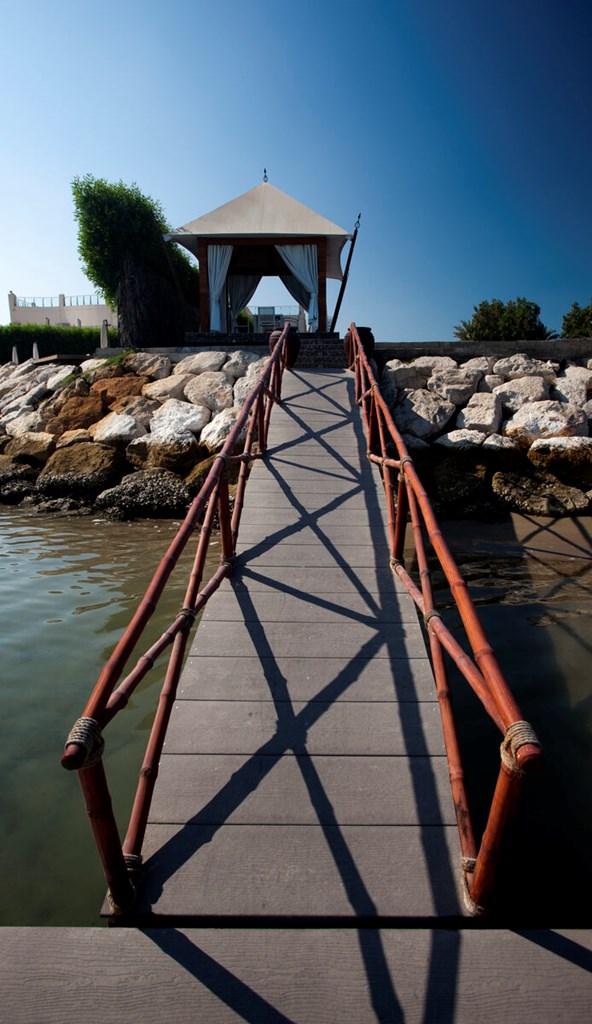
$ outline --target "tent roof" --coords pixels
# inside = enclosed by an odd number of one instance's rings
[[[349,233],[268,183],[263,183],[208,213],[184,225],[170,233],[167,238],[183,245],[197,255],[197,239],[221,240],[225,238],[258,239],[268,237],[272,246],[274,237],[293,238],[296,245],[298,239],[305,241],[307,237],[327,237],[327,277],[342,279],[339,256],[343,245],[351,237]]]

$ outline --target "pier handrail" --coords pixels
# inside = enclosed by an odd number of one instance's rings
[[[177,533],[160,563],[130,623],[107,660],[80,718],[70,732],[60,761],[65,768],[77,771],[91,825],[102,864],[114,913],[124,912],[132,906],[135,896],[134,873],[141,865],[141,851],[161,753],[182,667],[191,627],[210,597],[230,573],[234,557],[250,461],[265,456],[272,405],[280,401],[289,325],[286,321],[268,364],[249,394],[235,423]],[[102,730],[128,702],[131,695],[160,655],[172,645],[168,666],[143,761],[126,837],[121,844],[102,758],[104,743]],[[193,565],[188,582],[182,609],[170,625],[117,686],[129,659],[134,651],[176,565],[190,538],[199,525],[203,516]],[[219,521],[222,551],[221,565],[200,591],[208,547],[216,513]],[[228,466],[239,464],[234,506],[231,512],[228,480]],[[237,454],[237,449],[244,436],[242,451]]]
[[[355,370],[356,400],[361,408],[367,440],[368,459],[381,468],[388,512],[388,536],[392,571],[400,578],[421,612],[427,633],[442,719],[453,796],[459,833],[467,903],[474,914],[487,907],[495,883],[498,858],[515,816],[524,776],[542,765],[541,746],[530,724],[525,722],[486,637],[467,587],[448,547],[411,457],[382,394],[356,328],[353,323],[350,327],[352,361],[349,369]],[[485,709],[502,734],[500,770],[485,829],[477,848],[464,780],[464,773],[444,658],[445,651],[477,695]],[[473,656],[467,654],[444,623],[435,606],[424,537],[429,541],[443,571],[461,619]],[[411,524],[420,585],[414,582],[404,563],[404,546],[408,519]]]

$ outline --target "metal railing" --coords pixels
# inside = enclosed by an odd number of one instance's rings
[[[494,887],[499,856],[514,819],[525,775],[540,767],[543,759],[540,744],[531,726],[524,721],[486,637],[465,583],[450,552],[408,451],[382,395],[354,323],[350,328],[350,349],[356,384],[356,400],[361,407],[367,439],[368,459],[381,468],[388,510],[388,533],[391,567],[404,584],[422,615],[427,633],[442,718],[451,785],[459,833],[467,903],[472,913],[480,913],[488,904]],[[476,694],[503,736],[499,774],[483,836],[477,847],[469,806],[444,657],[446,652]],[[435,607],[426,551],[426,537],[443,571],[462,621],[472,656],[468,655],[445,625]],[[419,579],[417,585],[404,565],[404,547],[408,520],[412,529]]]
[[[106,301],[103,295],[99,293],[68,296],[61,295],[57,296],[49,296],[16,297],[16,304],[17,308],[57,308],[61,305],[68,306],[95,306],[106,305]]]
[[[61,760],[66,769],[77,770],[88,814],[105,875],[114,912],[124,912],[133,906],[135,891],[133,876],[141,864],[141,851],[161,754],[191,629],[196,617],[225,578],[231,573],[250,462],[265,455],[272,405],[280,400],[288,329],[286,325],[264,372],[250,393],[235,424],[179,530],[154,575],[130,623],[104,667],[80,718],[69,734]],[[161,654],[172,645],[167,669],[145,754],[125,840],[121,842],[113,810],[102,758],[104,743],[102,730],[127,704],[131,695]],[[123,671],[136,647],[181,554],[204,515],[182,609],[157,642],[139,658],[135,666],[119,684]],[[216,512],[219,520],[222,554],[220,566],[201,590],[206,556]],[[234,507],[231,512],[227,468],[233,463],[239,465]],[[236,450],[244,436],[244,444],[239,455]]]

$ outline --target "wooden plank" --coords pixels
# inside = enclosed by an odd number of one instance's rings
[[[288,592],[298,591],[306,594],[330,594],[340,591],[353,594],[358,593],[366,597],[370,595],[386,599],[395,589],[401,593],[408,593],[401,581],[394,577],[389,565],[351,567],[347,565],[322,567],[295,565],[288,568],[268,565],[255,567],[250,565],[246,555],[237,560],[231,584],[238,589],[242,586],[247,586],[249,590],[272,588],[279,591],[284,589]],[[377,611],[380,603],[377,599],[376,604]]]
[[[164,748],[167,754],[208,753],[273,754],[294,750],[311,754],[340,755],[412,756],[441,755],[445,752],[438,704],[425,702],[420,704],[391,702],[317,702],[313,703],[260,701],[193,701],[176,701]]]
[[[541,1021],[578,1024],[587,1019],[592,993],[592,930],[523,931],[384,928],[376,931],[341,928],[264,929],[183,929],[7,928],[0,930],[0,983],[2,990],[2,1020],[9,1024],[60,1024],[78,1018],[82,1005],[86,1024],[160,1024],[174,1016],[175,1024],[236,1024],[247,1021],[262,1024],[358,1024],[379,1019],[397,1024],[498,1024],[502,1021],[536,1024]]]
[[[323,509],[302,513],[290,503],[286,503],[284,508],[267,507],[263,509],[250,502],[242,511],[240,526],[241,535],[246,526],[259,525],[263,522],[270,527],[285,527],[301,521],[310,524],[317,523],[323,527],[336,526],[359,526],[381,529],[386,521],[386,512],[379,508],[371,509],[366,507],[360,508],[350,508],[349,503],[344,507]]]
[[[364,621],[368,624],[410,622],[418,622],[413,600],[406,595],[394,593],[382,596],[378,609],[375,601],[358,593],[330,593],[321,597],[305,593],[295,594],[271,589],[264,591],[257,589],[249,590],[246,579],[247,586],[238,588],[221,588],[216,601],[208,604],[203,614],[203,621],[320,622],[341,622],[346,629],[349,621]]]
[[[353,568],[363,568],[369,564],[376,564],[382,555],[382,560],[388,567],[387,547],[380,548],[374,553],[368,552],[367,547],[354,544],[332,544],[330,547],[316,544],[305,544],[295,543],[287,545],[275,545],[262,551],[254,550],[248,545],[239,541],[237,552],[241,557],[241,563],[254,567],[259,566],[298,567],[302,566],[319,567],[331,567],[340,563]]]
[[[186,826],[152,824],[146,836],[144,881],[139,893],[138,912],[152,911],[161,915],[258,916],[354,917],[358,915],[426,918],[464,913],[460,883],[458,838],[455,826],[398,827],[394,826],[272,826],[260,825]],[[323,798],[322,791],[313,781],[313,800]]]
[[[280,697],[287,688],[292,700],[308,702],[324,697],[336,701],[381,701],[395,699],[401,701],[434,701],[435,687],[430,663],[424,651],[424,658],[411,661],[404,657],[390,660],[326,658],[319,660],[315,658],[241,657],[229,658],[190,656],[186,661],[179,687],[179,696],[184,700],[267,700]]]
[[[279,543],[284,544],[296,543],[306,545],[318,542],[340,546],[357,546],[375,549],[388,561],[388,556],[384,553],[387,543],[382,525],[372,529],[366,526],[356,526],[352,525],[332,526],[319,522],[309,526],[304,518],[292,524],[272,528],[266,523],[255,526],[241,525],[240,535],[241,546]]]
[[[425,656],[425,647],[419,623],[404,622],[391,630],[380,630],[379,625],[374,626],[352,622],[344,629],[342,623],[291,623],[289,630],[284,623],[233,623],[230,643],[230,627],[225,623],[202,619],[194,640],[195,652],[208,656],[231,657],[254,656],[267,656],[300,658],[304,651],[308,657],[318,658],[331,657],[353,658],[366,657],[380,658]]]
[[[435,825],[456,823],[445,757],[351,757],[311,754],[303,761],[302,756],[284,755],[278,759],[272,756],[166,754],[161,759],[158,782],[150,814],[150,822],[179,824],[198,819],[200,824],[332,824],[336,820],[342,824]],[[305,780],[312,769],[325,796],[315,806]]]

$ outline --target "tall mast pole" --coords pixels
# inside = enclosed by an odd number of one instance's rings
[[[330,330],[331,334],[334,331],[348,279],[351,261],[355,245],[360,224],[361,214],[359,212],[355,225],[347,260],[343,278],[337,301],[331,323]]]

